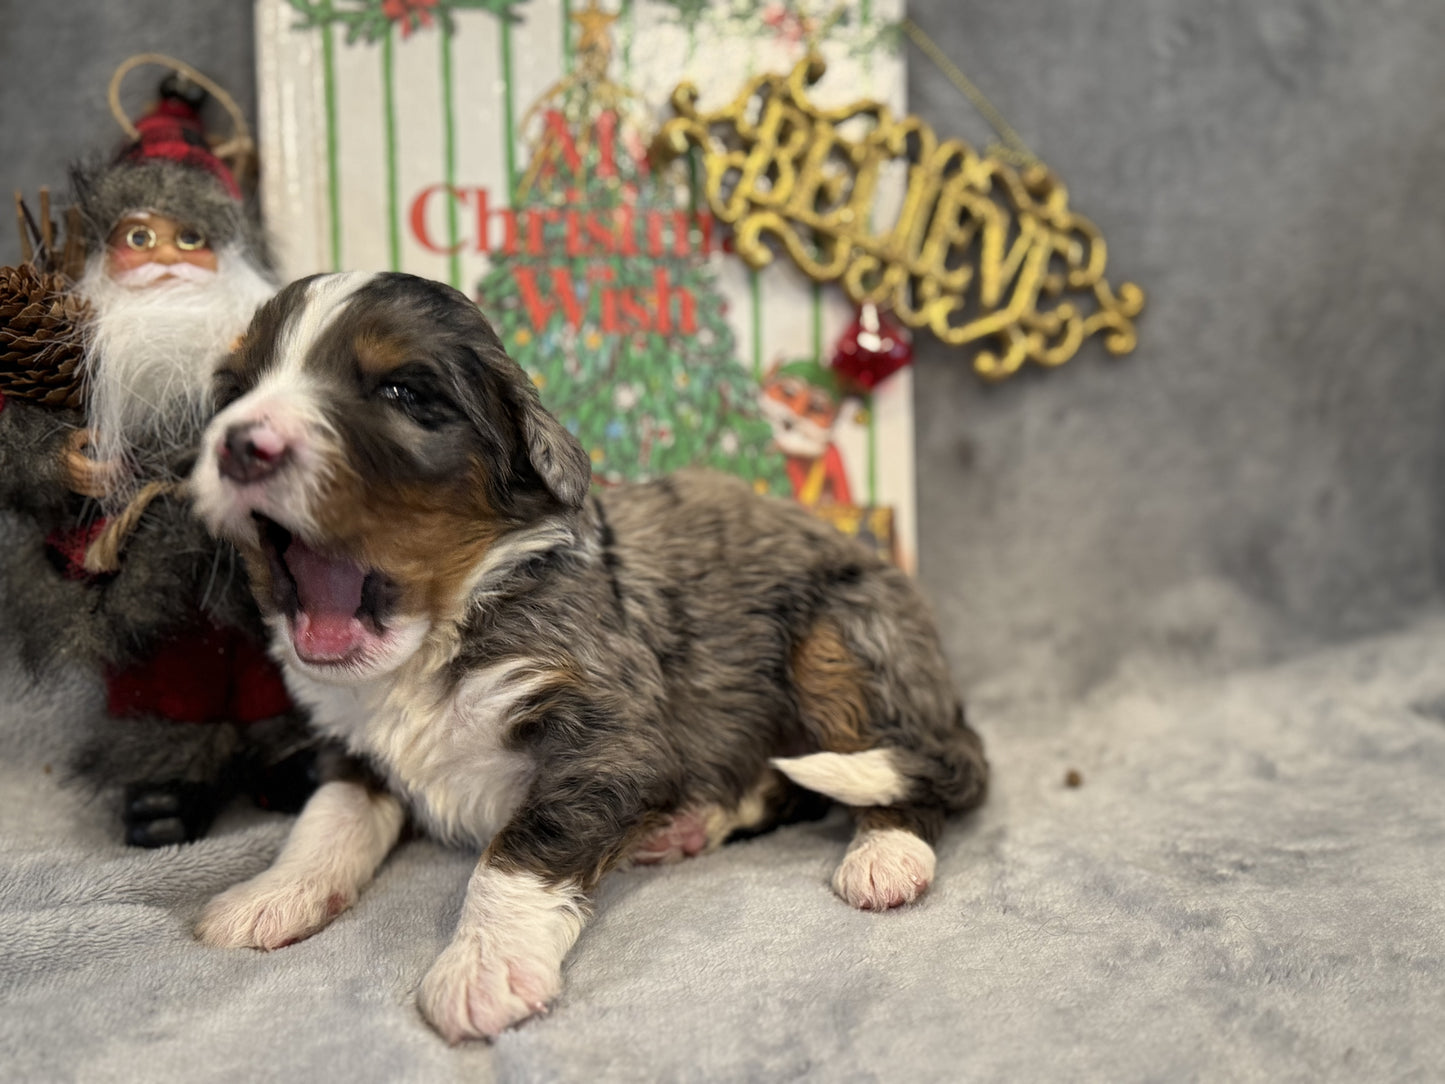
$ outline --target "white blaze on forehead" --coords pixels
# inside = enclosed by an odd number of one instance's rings
[[[291,479],[293,485],[307,484],[309,498],[314,499],[328,467],[320,450],[334,436],[324,410],[325,391],[305,367],[306,359],[320,337],[331,326],[358,291],[375,277],[371,272],[350,272],[321,276],[308,283],[303,298],[288,318],[273,354],[274,361],[254,388],[212,420],[210,440],[215,441],[228,426],[239,423],[269,425],[276,429],[298,461],[300,477]],[[309,512],[310,499],[297,505],[294,513]]]
[[[348,272],[321,276],[308,283],[303,301],[290,316],[285,330],[274,354],[277,370],[297,370],[303,366],[306,358],[318,339],[334,321],[354,295],[376,276],[371,272]]]
[[[321,276],[307,283],[276,342],[270,363],[255,387],[216,415],[208,426],[192,477],[197,511],[214,531],[248,539],[255,533],[249,515],[258,511],[304,534],[315,534],[318,504],[339,456],[335,433],[326,413],[327,390],[306,368],[305,361],[319,339],[360,289],[375,276],[371,273],[358,272]],[[219,473],[220,450],[228,430],[237,424],[267,429],[290,456],[290,467],[260,485],[236,486]]]

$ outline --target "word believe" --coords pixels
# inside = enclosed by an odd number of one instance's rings
[[[991,345],[974,353],[974,368],[982,375],[996,380],[1016,372],[1026,360],[1050,367],[1068,361],[1087,337],[1099,333],[1112,354],[1128,353],[1137,343],[1133,318],[1143,309],[1144,292],[1130,282],[1113,291],[1104,279],[1106,247],[1098,228],[1070,209],[1064,185],[1040,166],[1019,172],[995,157],[981,156],[960,140],[943,140],[917,116],[896,117],[885,104],[866,100],[824,110],[807,93],[826,71],[822,60],[812,56],[786,75],[768,74],[750,80],[731,104],[714,112],[699,111],[697,86],[681,83],[671,97],[676,116],[663,124],[652,147],[660,164],[695,151],[702,154],[706,205],[722,224],[733,227],[737,254],[756,269],[768,265],[780,248],[812,279],[839,283],[855,302],[886,306],[911,327],[929,327],[944,343]],[[881,213],[879,186],[889,170],[906,172],[906,192],[893,216]]]

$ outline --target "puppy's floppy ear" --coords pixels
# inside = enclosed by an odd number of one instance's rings
[[[475,358],[496,382],[492,387],[499,394],[510,416],[519,461],[514,460],[514,467],[534,474],[551,496],[565,507],[580,508],[586,499],[592,476],[591,461],[577,440],[542,404],[535,385],[518,364],[509,356],[490,323],[474,303],[447,287],[434,284],[450,301],[461,300],[469,322],[466,344]]]
[[[586,498],[591,481],[591,461],[576,438],[542,405],[539,395],[529,379],[518,370],[518,379],[513,381],[513,403],[517,416],[520,442],[533,469],[551,494],[560,502],[570,508],[579,508]]]

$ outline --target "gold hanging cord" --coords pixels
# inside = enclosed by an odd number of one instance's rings
[[[232,130],[229,137],[213,145],[211,149],[216,156],[227,161],[238,180],[248,173],[255,157],[255,144],[241,108],[226,90],[194,67],[182,61],[160,53],[141,53],[130,57],[117,68],[111,79],[108,91],[109,106],[116,121],[131,140],[139,139],[139,133],[121,105],[120,90],[124,78],[136,68],[151,65],[169,68],[203,88],[213,96],[226,111],[232,122]]]
[[[901,25],[908,37],[969,101],[997,133],[1000,141],[987,148],[986,153],[1022,168],[1039,166],[1043,164],[1026,145],[1018,133],[984,94],[919,26],[911,17],[905,17]]]

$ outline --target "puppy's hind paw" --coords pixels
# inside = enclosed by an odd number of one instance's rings
[[[912,902],[928,888],[932,881],[935,868],[935,856],[931,847],[916,835],[901,829],[884,829],[860,832],[854,839],[832,880],[834,891],[852,906],[865,910],[884,910]]]
[[[195,928],[196,938],[208,946],[229,948],[250,947],[265,950],[280,948],[304,939],[321,930],[354,902],[354,896],[315,881],[300,881],[275,877],[268,872],[221,893],[207,904]]]
[[[466,1039],[494,1038],[510,1027],[535,1014],[542,1013],[562,989],[560,969],[548,967],[539,960],[501,959],[473,940],[460,937],[453,941],[432,966],[418,990],[417,1003],[424,1018],[452,1045]]]

